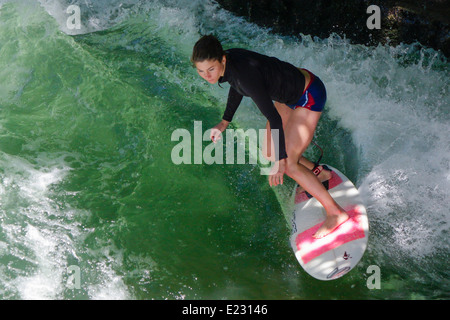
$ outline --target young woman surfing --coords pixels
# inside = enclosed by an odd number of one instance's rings
[[[321,238],[327,235],[348,219],[347,213],[332,198],[321,182],[330,178],[330,172],[320,166],[316,167],[302,155],[311,142],[326,99],[325,87],[319,78],[305,69],[299,69],[289,63],[251,51],[243,49],[231,49],[224,51],[219,40],[210,34],[199,39],[194,46],[191,60],[200,76],[211,84],[229,82],[230,88],[226,108],[221,122],[211,130],[211,138],[214,142],[220,139],[221,133],[226,130],[244,96],[250,97],[267,119],[267,143],[263,151],[266,157],[275,162],[275,170],[269,177],[269,186],[275,186],[283,183],[283,175],[287,174],[322,204],[327,213],[326,220],[313,236],[317,238]],[[278,130],[278,139],[272,139],[271,130]]]

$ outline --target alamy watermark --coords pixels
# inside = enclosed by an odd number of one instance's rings
[[[79,266],[75,265],[71,265],[67,268],[67,272],[68,276],[66,284],[68,289],[81,289],[81,270]]]
[[[71,15],[66,19],[66,25],[69,30],[77,29],[77,30],[81,29],[81,8],[77,5],[71,5],[66,8],[66,13]],[[371,15],[367,18],[366,25],[369,30],[375,29],[381,29],[381,11],[379,6],[375,5],[371,5],[367,8],[366,13]]]
[[[79,6],[77,5],[71,5],[67,7],[66,12],[66,13],[71,15],[67,18],[66,25],[69,30],[77,29],[77,30],[81,29],[81,11]]]
[[[367,14],[371,14],[368,18],[366,22],[366,24],[367,28],[371,30],[374,29],[381,29],[381,11],[379,6],[375,5],[371,5],[367,8],[366,12]]]
[[[370,265],[365,272],[371,275],[367,278],[366,284],[367,288],[371,290],[374,289],[381,289],[381,274],[380,267],[376,265]]]
[[[366,281],[366,287],[370,290],[378,289],[377,290],[381,289],[381,274],[380,267],[376,265],[370,265],[366,270],[366,274],[370,274]],[[77,290],[81,289],[81,270],[79,266],[75,265],[70,265],[67,269],[68,278],[66,284],[67,288],[72,290],[77,289]]]

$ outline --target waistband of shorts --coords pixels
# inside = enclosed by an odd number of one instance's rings
[[[307,87],[304,90],[302,94],[302,95],[305,94],[305,93],[309,88],[312,84],[316,78],[316,77],[313,73],[308,70],[304,68],[299,68],[299,70],[303,70],[307,72],[310,76],[310,82],[309,82]]]

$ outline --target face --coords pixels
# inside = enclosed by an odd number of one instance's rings
[[[196,62],[195,64],[198,74],[204,79],[210,83],[213,84],[217,83],[217,82],[221,76],[223,76],[225,69],[226,60],[225,55],[220,63],[218,60],[205,60],[201,62]]]

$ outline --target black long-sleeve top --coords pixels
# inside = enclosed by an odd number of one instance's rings
[[[293,105],[299,100],[303,93],[305,82],[305,78],[298,68],[289,63],[280,60],[274,57],[271,57],[247,50],[238,48],[226,50],[226,63],[224,75],[219,79],[219,83],[227,82],[231,85],[225,111],[223,117],[224,120],[231,122],[234,115],[244,96],[251,97],[262,113],[269,121],[271,130],[278,129],[279,135],[279,146],[276,145],[276,138],[275,140],[275,159],[279,160],[287,158],[285,147],[285,140],[281,117],[278,112],[273,103],[275,101]]]

